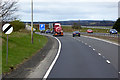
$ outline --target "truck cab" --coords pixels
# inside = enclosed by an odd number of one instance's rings
[[[54,23],[53,28],[54,32],[54,36],[63,36],[63,31],[60,23]]]

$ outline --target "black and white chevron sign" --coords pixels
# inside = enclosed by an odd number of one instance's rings
[[[2,29],[5,34],[9,34],[12,33],[13,29],[12,25],[11,25],[8,23],[6,24],[2,27]]]

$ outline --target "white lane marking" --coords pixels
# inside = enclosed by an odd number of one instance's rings
[[[105,61],[109,64],[112,63],[108,60]]]
[[[89,47],[91,47],[90,44]]]
[[[101,56],[101,53],[98,53],[99,56]]]
[[[55,37],[54,37],[59,43],[59,47],[58,52],[55,58],[49,68],[45,74],[43,78],[46,79],[47,79],[47,78],[51,71],[57,60],[60,54],[61,48],[61,43],[59,39]]]
[[[105,56],[102,57],[105,59]]]
[[[102,41],[113,44],[119,46],[120,46],[118,43],[113,43],[115,42],[108,41],[104,39],[97,38],[88,36],[87,36],[80,35],[83,37],[90,38]]]
[[[95,51],[94,47],[93,50]]]
[[[120,75],[120,72],[119,73]]]
[[[87,45],[87,43],[84,44]]]

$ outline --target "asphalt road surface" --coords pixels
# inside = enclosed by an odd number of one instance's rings
[[[74,37],[73,39],[72,35],[68,34],[66,34],[62,37],[58,37],[62,44],[62,48],[60,54],[60,55],[54,66],[51,71],[48,77],[48,79],[51,78],[118,78],[118,46],[113,44],[108,43],[101,41],[80,36],[82,37],[78,38],[80,37]]]

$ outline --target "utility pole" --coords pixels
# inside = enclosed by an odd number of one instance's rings
[[[33,45],[33,0],[31,0],[31,42]]]
[[[80,20],[79,18],[79,32],[81,28]]]
[[[118,18],[120,18],[120,0],[118,3]]]

